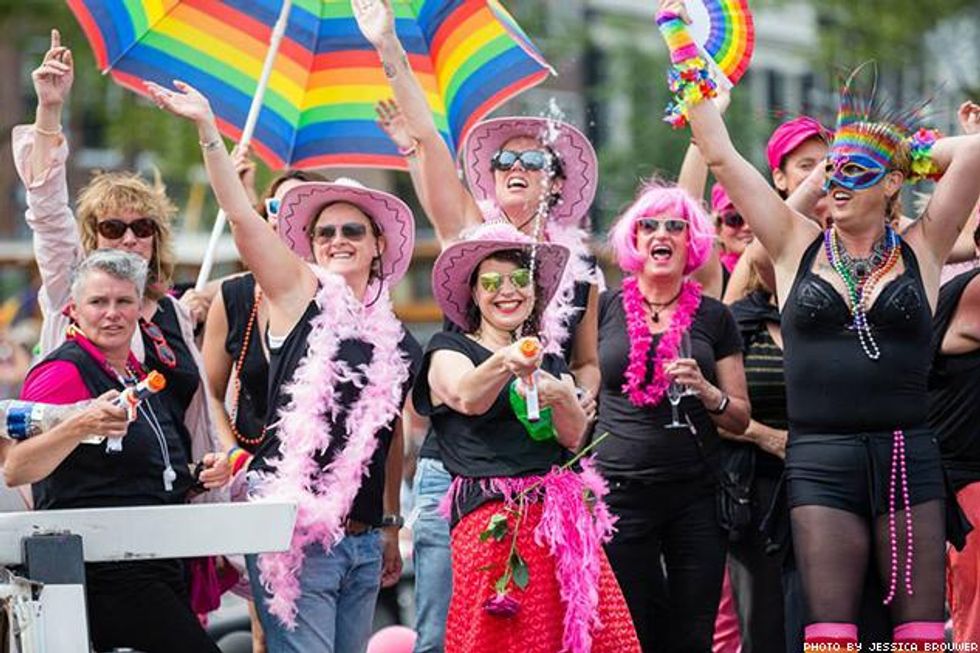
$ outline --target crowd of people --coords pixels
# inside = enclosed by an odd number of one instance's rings
[[[34,123],[13,128],[15,166],[24,186],[41,286],[41,354],[28,373],[19,398],[44,404],[88,404],[46,432],[0,442],[7,485],[30,485],[34,509],[164,505],[198,501],[292,500],[299,510],[289,550],[248,556],[242,569],[225,560],[160,560],[86,565],[86,591],[91,639],[96,650],[216,651],[200,620],[240,574],[252,598],[254,651],[362,653],[368,645],[379,588],[396,583],[403,569],[398,545],[406,420],[428,420],[412,486],[417,653],[478,651],[732,653],[893,641],[915,651],[944,641],[948,613],[956,642],[980,642],[980,546],[970,524],[980,519],[980,281],[976,266],[954,275],[949,265],[980,258],[980,105],[966,101],[958,112],[963,135],[946,137],[923,127],[921,106],[893,107],[863,88],[861,68],[844,85],[834,129],[803,115],[779,125],[766,145],[771,184],[731,144],[722,116],[730,98],[711,83],[691,36],[683,0],[661,0],[656,20],[671,55],[672,124],[690,124],[692,140],[677,181],[646,181],[609,230],[608,249],[623,281],[609,289],[584,226],[598,187],[598,161],[590,141],[571,124],[545,118],[509,117],[484,120],[467,132],[458,161],[444,142],[396,32],[391,0],[351,0],[358,26],[379,57],[394,98],[377,105],[379,123],[406,159],[417,197],[442,249],[432,269],[432,290],[446,321],[423,349],[397,317],[390,296],[412,260],[417,216],[401,198],[350,180],[287,170],[259,197],[248,151],[227,151],[206,97],[184,82],[146,87],[156,105],[196,127],[207,173],[247,272],[178,295],[174,290],[171,222],[176,210],[162,189],[129,172],[100,173],[70,202],[66,173],[68,146],[60,121],[73,85],[73,58],[56,33],[33,79],[38,102]],[[129,414],[113,400],[154,371],[165,376],[166,388]],[[936,184],[920,216],[906,217],[900,198],[903,184],[927,178]],[[717,181],[704,200],[709,171]]]

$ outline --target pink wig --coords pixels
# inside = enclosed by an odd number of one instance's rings
[[[686,276],[701,266],[709,258],[714,242],[715,235],[712,223],[702,208],[687,192],[675,186],[669,186],[654,182],[644,186],[637,198],[621,216],[610,231],[609,241],[621,269],[628,273],[638,273],[643,267],[649,254],[636,250],[636,232],[638,220],[648,217],[673,218],[685,219],[688,223],[687,261],[683,272]]]

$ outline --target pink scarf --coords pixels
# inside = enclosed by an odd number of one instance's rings
[[[344,523],[378,443],[377,432],[392,425],[402,410],[403,388],[409,377],[409,363],[398,347],[405,331],[394,315],[386,288],[373,306],[368,307],[356,298],[342,278],[314,267],[321,286],[315,299],[321,311],[312,321],[306,353],[300,362],[289,385],[283,389],[292,399],[279,414],[280,458],[272,462],[276,471],[262,479],[258,493],[261,499],[295,501],[299,508],[290,551],[260,555],[258,564],[264,586],[271,595],[268,610],[290,629],[295,628],[296,602],[300,594],[299,579],[307,545],[318,541],[327,552],[344,537]],[[348,438],[343,448],[325,469],[320,468],[314,456],[330,447],[331,427],[342,407],[336,402],[336,385],[349,381],[361,388],[359,399],[348,409],[344,425]],[[372,362],[365,368],[353,369],[335,357],[341,340],[356,339],[373,344]]]

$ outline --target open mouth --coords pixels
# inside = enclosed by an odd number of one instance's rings
[[[354,253],[349,251],[336,251],[330,253],[329,258],[331,260],[349,260],[354,258]]]
[[[669,261],[673,254],[673,250],[670,246],[663,244],[659,244],[653,246],[650,250],[650,257],[655,261]]]
[[[502,313],[508,315],[512,314],[518,311],[524,302],[520,299],[511,299],[507,300],[500,300],[493,302],[493,306]]]
[[[836,205],[840,206],[852,199],[853,195],[849,192],[840,188],[836,188],[831,194],[831,197]]]
[[[522,177],[517,176],[513,176],[507,180],[507,184],[506,185],[507,189],[526,189],[530,186],[528,180]]]

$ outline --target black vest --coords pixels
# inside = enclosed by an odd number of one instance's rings
[[[165,490],[163,478],[164,460],[159,442],[141,409],[137,419],[130,424],[120,453],[107,453],[105,441],[98,444],[80,443],[48,477],[32,485],[35,509],[59,509],[177,504],[183,503],[192,481],[188,463],[189,457],[178,434],[177,422],[171,402],[163,402],[160,397],[149,397],[148,401],[165,437],[171,465],[177,477],[170,492]],[[74,365],[93,398],[111,390],[122,390],[121,384],[108,376],[99,364],[75,342],[67,341],[47,356],[44,362],[65,361]]]

